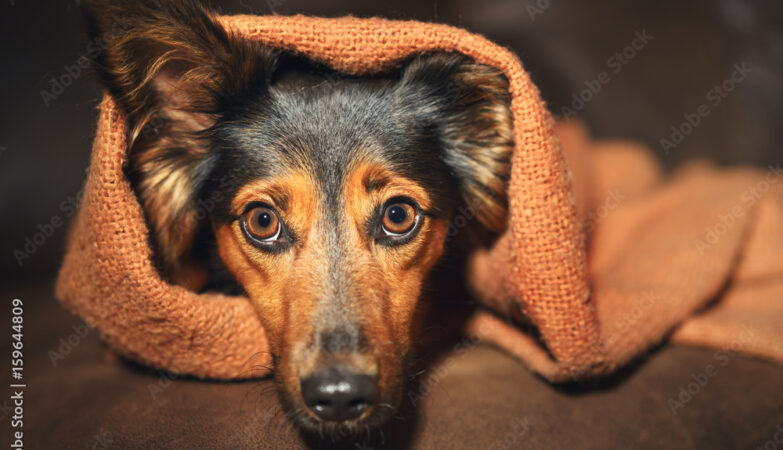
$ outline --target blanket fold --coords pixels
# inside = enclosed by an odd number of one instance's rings
[[[576,123],[555,124],[520,61],[509,51],[468,32],[450,26],[379,19],[233,16],[220,19],[230,30],[270,46],[291,50],[351,74],[372,74],[395,68],[410,54],[431,51],[455,51],[502,70],[509,80],[516,141],[509,189],[510,219],[508,229],[493,248],[473,256],[467,278],[484,306],[467,325],[468,333],[496,344],[525,361],[534,370],[554,382],[607,374],[668,337],[682,343],[727,348],[783,363],[783,185],[780,167],[765,171],[747,169],[719,170],[704,163],[692,163],[666,179],[648,151],[637,144],[620,141],[592,141],[582,126]],[[119,353],[145,364],[174,372],[212,378],[244,378],[264,375],[272,367],[265,334],[249,301],[240,297],[194,293],[162,281],[154,266],[142,210],[122,170],[126,156],[125,123],[110,95],[103,99],[88,177],[57,284],[57,297],[80,315]]]

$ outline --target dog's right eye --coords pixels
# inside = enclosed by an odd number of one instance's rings
[[[242,217],[243,229],[249,236],[255,240],[263,242],[271,242],[277,240],[280,236],[282,227],[280,219],[276,211],[266,206],[256,206],[246,211]]]

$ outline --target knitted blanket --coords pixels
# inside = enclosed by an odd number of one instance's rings
[[[500,346],[553,382],[600,375],[612,371],[667,338],[676,342],[724,348],[783,362],[783,185],[780,167],[765,172],[751,169],[719,170],[698,162],[665,179],[646,149],[629,142],[593,142],[577,123],[555,124],[520,61],[509,51],[473,34],[449,26],[379,19],[233,16],[220,19],[227,27],[265,44],[297,52],[351,74],[370,74],[393,69],[412,53],[436,50],[460,52],[504,72],[510,83],[516,141],[510,184],[510,224],[494,248],[473,256],[467,278],[483,306],[468,323],[467,333]],[[99,331],[103,339],[120,354],[148,365],[178,373],[214,378],[240,378],[263,375],[271,363],[265,333],[248,299],[210,293],[198,294],[162,281],[154,266],[143,212],[122,170],[127,153],[125,120],[108,94],[101,104],[90,169],[57,284],[57,297]]]

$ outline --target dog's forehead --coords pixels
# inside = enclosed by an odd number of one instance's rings
[[[415,112],[403,110],[396,105],[397,101],[394,91],[384,84],[358,81],[325,81],[319,84],[305,87],[290,86],[272,89],[268,98],[268,106],[265,110],[267,119],[263,124],[263,132],[275,137],[275,147],[280,151],[288,152],[319,168],[337,169],[358,158],[393,159],[395,152],[403,152],[413,144],[415,133],[411,133],[405,141],[405,130],[413,126]]]
[[[392,172],[420,181],[424,185],[444,184],[441,176],[446,173],[436,153],[435,137],[428,131],[419,111],[409,105],[403,105],[390,83],[376,80],[325,80],[305,84],[289,83],[274,87],[265,95],[260,97],[221,126],[218,133],[221,149],[222,172],[231,171],[237,188],[258,179],[279,176],[294,170],[304,170],[312,174],[316,185],[325,193],[326,201],[337,201],[350,168],[372,163],[385,166]]]

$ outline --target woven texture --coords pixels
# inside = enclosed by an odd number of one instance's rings
[[[222,19],[226,26],[245,36],[279,48],[293,50],[348,73],[371,74],[394,68],[413,53],[438,50],[459,52],[502,70],[510,81],[516,142],[509,190],[511,215],[508,231],[491,250],[473,256],[468,280],[486,307],[469,322],[467,332],[503,347],[550,380],[560,381],[604,374],[627,362],[671,334],[678,341],[700,345],[723,346],[783,362],[783,192],[780,171],[767,173],[748,170],[722,172],[695,164],[662,183],[659,169],[642,148],[627,142],[592,142],[579,124],[555,125],[531,80],[514,54],[478,36],[449,26],[379,19],[233,16]],[[240,378],[263,375],[271,363],[266,336],[249,301],[245,298],[193,293],[162,281],[154,268],[143,213],[121,169],[126,158],[125,123],[108,95],[102,103],[89,174],[57,285],[57,297],[97,328],[104,340],[119,353],[150,366],[201,377]],[[537,329],[535,337],[514,324],[531,322]]]

